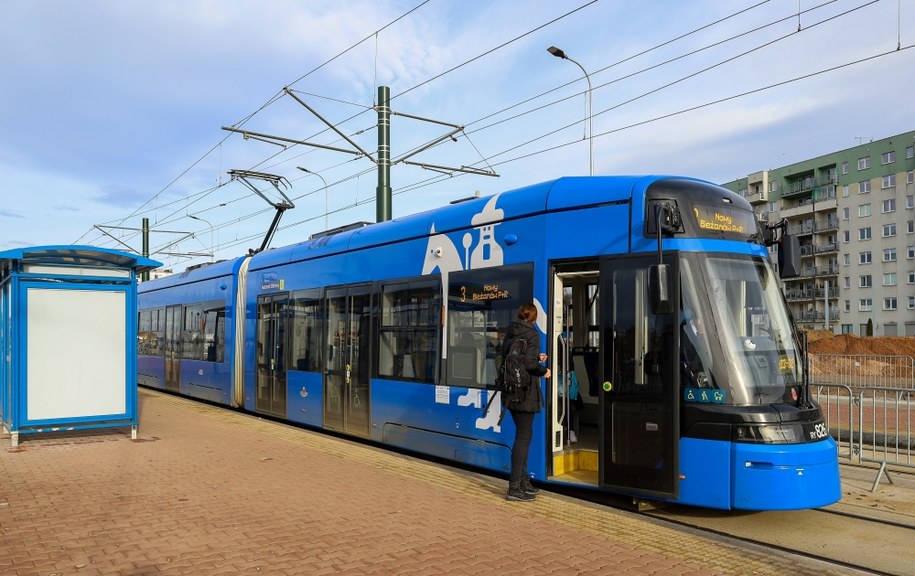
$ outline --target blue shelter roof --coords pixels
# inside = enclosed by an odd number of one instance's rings
[[[158,268],[161,263],[142,256],[125,252],[97,247],[76,245],[50,245],[12,249],[0,252],[0,264],[4,261],[20,261],[26,264],[100,267],[124,269],[133,269],[139,273]]]

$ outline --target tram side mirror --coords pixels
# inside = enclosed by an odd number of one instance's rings
[[[779,276],[782,278],[794,278],[800,276],[800,247],[798,238],[796,236],[784,234],[778,241],[778,258]]]
[[[668,315],[672,313],[672,306],[670,294],[669,271],[669,265],[665,264],[657,264],[649,266],[649,295],[651,310],[654,315]]]

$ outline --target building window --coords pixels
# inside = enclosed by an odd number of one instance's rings
[[[915,208],[915,195],[910,194],[906,196],[906,208],[909,209]]]
[[[769,191],[772,192],[776,192],[777,190],[777,186],[776,181],[772,180],[769,184]]]
[[[911,309],[915,309],[915,296],[909,296],[908,299],[908,309],[913,310]]]
[[[895,187],[896,183],[896,174],[889,174],[891,175],[886,175],[882,177],[882,189],[890,188]]]
[[[915,233],[915,220],[908,220],[907,223],[907,233],[910,234]]]
[[[777,212],[777,203],[775,202],[769,202],[768,205],[768,212],[772,213]]]
[[[844,207],[843,210],[843,220],[847,220],[846,221],[849,219],[849,209],[848,207]]]
[[[845,266],[849,266],[850,264],[850,254],[847,254],[847,253],[843,255],[844,260],[844,264]]]
[[[849,289],[850,287],[850,277],[846,276],[845,278],[844,276],[844,288]]]
[[[886,199],[882,201],[882,213],[888,213],[896,211],[896,202],[895,198],[889,198],[891,199]]]
[[[849,165],[847,161],[842,163],[842,174],[844,175],[848,174],[849,166]]]
[[[850,312],[850,300],[844,300],[844,311],[846,312]]]
[[[859,240],[870,240],[872,236],[870,227],[859,228]]]
[[[908,284],[915,284],[915,272],[911,271],[909,272],[908,273]]]
[[[872,299],[868,298],[864,298],[859,300],[859,311],[870,311],[872,308]]]
[[[908,246],[907,249],[907,259],[911,259],[915,258],[915,246]]]
[[[848,197],[849,195],[849,186],[847,185],[843,185],[843,197]]]
[[[861,217],[867,217],[871,215],[871,204],[863,204],[859,205],[858,216]]]
[[[883,226],[883,237],[892,237],[896,235],[896,223],[888,224]]]
[[[883,250],[883,262],[896,262],[896,248],[888,248]]]
[[[906,180],[907,184],[912,184],[915,180],[915,171],[908,171],[906,176]]]
[[[883,286],[895,286],[897,283],[897,275],[894,271],[893,273],[883,273]]]
[[[870,264],[872,261],[872,256],[870,251],[859,252],[859,264]]]
[[[897,297],[886,297],[883,301],[883,309],[890,311],[897,309]]]
[[[861,275],[859,278],[859,287],[864,288],[868,288],[872,286],[872,277],[869,275]]]
[[[889,151],[881,154],[881,164],[884,165],[896,162],[895,161],[895,151]]]
[[[844,232],[843,230],[843,242],[848,243],[850,240],[850,232],[849,230],[845,230]]]
[[[858,182],[859,194],[865,194],[871,192],[871,183],[870,180]]]
[[[857,168],[859,171],[868,169],[870,166],[870,156],[859,158],[857,164]]]
[[[841,327],[841,333],[844,334],[853,334],[853,325],[851,324],[842,324]]]
[[[915,157],[915,146],[908,146],[906,149],[906,158],[909,159]]]

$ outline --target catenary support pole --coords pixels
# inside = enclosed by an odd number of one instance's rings
[[[142,257],[149,259],[149,219],[144,217],[142,220]],[[149,271],[143,271],[141,274],[141,280],[145,281],[149,279]]]
[[[389,86],[378,86],[378,103],[377,107],[378,117],[378,161],[377,165],[378,175],[378,184],[376,190],[376,223],[392,219],[392,190],[390,184],[390,109],[389,105],[390,95]]]

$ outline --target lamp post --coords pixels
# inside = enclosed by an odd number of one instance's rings
[[[320,178],[324,184],[325,198],[325,213],[324,226],[325,232],[328,228],[328,187],[325,178],[318,173],[309,170],[303,167],[296,167],[300,170],[306,173],[314,175]]]
[[[189,215],[189,218],[196,220],[201,221],[205,223],[209,226],[210,230],[211,242],[211,252],[210,256],[211,258],[211,262],[214,261],[214,229],[212,224],[207,220],[201,217],[193,215]]]
[[[567,60],[575,64],[581,69],[584,74],[588,84],[588,122],[589,144],[589,161],[590,175],[593,176],[593,140],[592,117],[592,87],[590,78],[588,73],[580,63],[570,57],[561,49],[551,45],[547,50],[551,54],[556,57]]]

